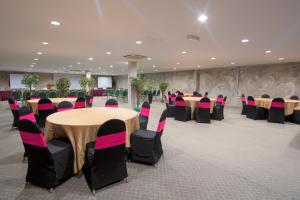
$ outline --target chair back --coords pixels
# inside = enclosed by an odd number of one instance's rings
[[[40,99],[38,102],[38,111],[41,112],[50,110],[53,111],[54,109],[54,105],[50,99]]]
[[[140,114],[138,115],[148,118],[150,113],[150,106],[149,102],[145,101],[142,105],[140,112]]]
[[[184,97],[184,93],[180,92],[178,92],[177,95],[177,97]]]
[[[84,97],[78,97],[75,103],[74,109],[75,107],[75,109],[84,108],[86,107],[86,101]]]
[[[204,97],[207,98],[208,98],[208,92],[205,92]]]
[[[184,100],[181,96],[177,96],[179,97],[176,97],[175,102],[175,106],[178,107],[185,107],[186,105],[185,101]]]
[[[26,119],[31,121],[35,123],[36,121],[36,119],[33,113],[30,108],[29,108],[25,106],[24,106],[20,108],[19,109],[19,121],[22,121],[20,120]]]
[[[285,107],[285,103],[283,99],[281,98],[275,98],[272,100],[271,107],[272,108],[284,109]]]
[[[11,96],[9,99],[8,97],[8,102],[11,110],[13,111],[17,111],[19,108],[18,102],[13,98]]]
[[[290,97],[290,99],[295,100],[299,100],[299,97],[295,95],[294,95]]]
[[[210,111],[211,103],[211,102],[209,98],[203,97],[198,103],[198,108],[201,109],[209,109]]]
[[[266,94],[264,94],[260,97],[263,98],[270,98],[270,95]]]
[[[157,135],[162,135],[163,132],[165,127],[166,120],[167,114],[167,110],[165,109],[162,113],[156,130]]]
[[[87,97],[86,95],[86,104],[88,107],[92,107],[93,105],[94,100],[93,96],[88,95]]]
[[[221,107],[225,105],[224,98],[223,100],[223,95],[218,95],[217,99],[216,100],[216,106],[219,107],[217,106]]]
[[[57,111],[59,112],[68,110],[72,110],[73,108],[73,104],[71,102],[67,101],[63,101],[59,103],[57,107]]]
[[[42,91],[40,92],[39,93],[39,97],[42,99],[46,99],[47,97],[46,92]]]
[[[241,97],[242,103],[243,105],[247,104],[247,102],[246,98],[244,94],[242,94]]]
[[[248,96],[247,101],[248,104],[246,105],[251,106],[256,106],[256,104],[254,98],[252,96]]]
[[[285,104],[284,99],[280,98],[274,98],[272,101],[271,106],[269,110],[269,114],[268,119],[269,122],[280,123],[284,123],[285,121]]]
[[[113,99],[108,99],[105,104],[105,107],[109,107],[118,108],[118,104],[117,100]]]
[[[176,94],[172,94],[171,97],[171,103],[169,104],[174,104],[176,100]]]

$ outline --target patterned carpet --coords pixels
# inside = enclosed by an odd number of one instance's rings
[[[285,200],[290,199],[300,200],[300,126],[288,123],[284,124],[271,124],[264,121],[255,121],[247,119],[239,114],[240,110],[232,108],[226,108],[225,121],[212,121],[212,124],[198,124],[192,121],[186,123],[168,119],[163,137],[164,156],[155,167],[134,163],[127,163],[129,177],[128,183],[120,182],[96,191],[96,196],[92,195],[83,176],[75,176],[55,189],[53,193],[33,185],[25,185],[25,179],[27,164],[22,162],[23,147],[17,130],[11,130],[12,115],[6,102],[0,102],[0,199],[6,200],[13,199],[67,199],[75,200],[80,199],[128,199],[132,200],[175,199],[233,200],[260,199],[264,200],[271,199]],[[149,128],[154,130],[157,125],[163,106],[155,101],[151,109]],[[104,98],[96,98],[95,103],[98,107],[104,105]],[[127,104],[122,104],[123,108]]]

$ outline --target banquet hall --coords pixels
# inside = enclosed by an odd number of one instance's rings
[[[0,5],[0,200],[54,199],[75,200],[79,199],[162,200],[172,199],[201,200],[300,200],[300,82],[300,0],[102,0],[47,0],[39,1],[1,0]]]

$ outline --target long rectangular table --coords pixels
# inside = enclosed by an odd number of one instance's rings
[[[104,96],[102,95],[106,92],[105,91],[104,89],[92,89],[91,92],[92,96]]]

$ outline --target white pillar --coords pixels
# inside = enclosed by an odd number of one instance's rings
[[[137,76],[137,62],[135,61],[129,61],[128,64],[128,103],[129,107],[133,108],[136,107],[136,93],[131,87],[131,77],[133,77]]]

